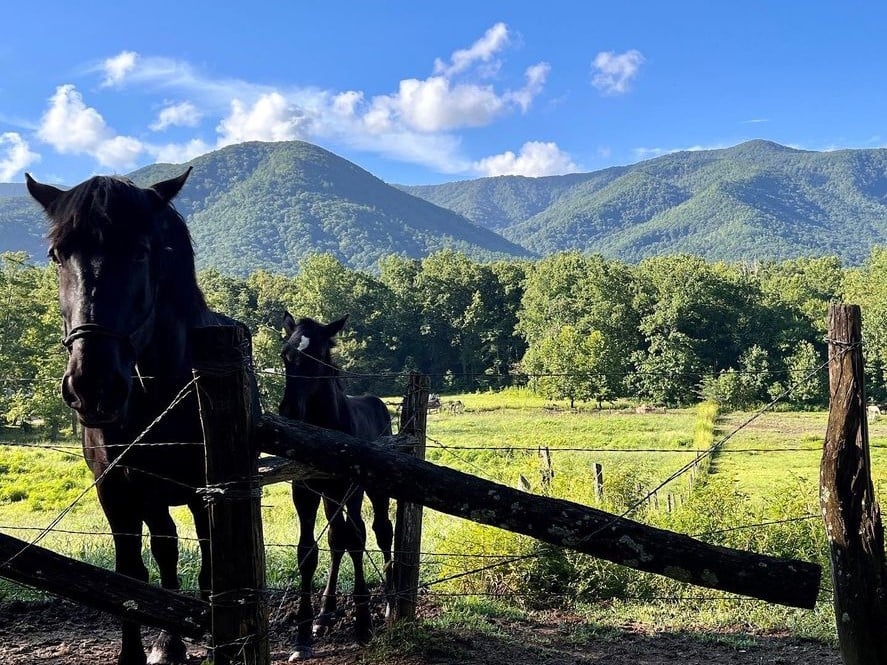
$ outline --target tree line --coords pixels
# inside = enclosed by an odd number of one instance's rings
[[[477,262],[448,249],[418,260],[388,255],[373,273],[350,269],[328,253],[309,256],[294,276],[258,271],[242,279],[210,269],[198,275],[210,306],[246,322],[253,331],[255,358],[268,408],[275,408],[281,390],[280,327],[284,311],[325,321],[350,315],[337,350],[337,361],[346,373],[349,392],[401,393],[404,373],[415,369],[430,375],[434,391],[492,390],[522,384],[549,398],[603,404],[618,397],[666,405],[684,405],[702,398],[715,399],[729,408],[747,408],[784,394],[793,406],[815,408],[826,403],[826,310],[832,299],[858,303],[863,309],[870,396],[879,401],[886,398],[884,369],[887,364],[887,248],[875,248],[862,266],[845,268],[836,257],[814,257],[775,262],[719,263],[688,255],[659,256],[633,264],[567,251],[535,261]],[[0,254],[0,418],[11,424],[42,421],[55,432],[70,418],[58,397],[58,381],[64,370],[54,268],[31,265],[23,253]]]

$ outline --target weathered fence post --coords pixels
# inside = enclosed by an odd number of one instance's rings
[[[830,401],[828,422],[820,471],[820,503],[830,550],[837,630],[844,665],[887,664],[887,599],[885,593],[884,537],[879,508],[871,482],[864,382],[860,307],[854,305],[832,304],[829,308],[828,328]]]
[[[418,592],[423,505],[399,500],[397,504],[394,539],[393,572],[395,595],[393,607],[389,607],[389,622],[415,618]],[[425,439],[429,390],[427,377],[412,372],[409,376],[400,416],[399,434],[411,434],[416,440],[416,447],[412,452],[415,457],[425,460]]]
[[[261,492],[257,470],[258,454],[251,437],[254,414],[248,363],[248,341],[241,327],[215,326],[192,330],[194,355],[193,364],[206,450],[206,498],[209,503],[210,543],[212,555],[211,592],[213,651],[213,665],[270,665],[265,587],[265,558],[260,508]]]
[[[594,489],[596,501],[599,503],[603,501],[604,485],[603,467],[601,463],[593,463],[594,471]]]

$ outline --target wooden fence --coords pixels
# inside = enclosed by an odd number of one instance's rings
[[[422,438],[427,391],[418,376],[411,379],[401,434],[371,442],[274,416],[253,414],[246,390],[248,360],[232,328],[213,328],[200,331],[202,354],[194,360],[207,453],[207,494],[212,500],[213,593],[209,604],[163,590],[50,553],[0,534],[0,554],[7,562],[0,575],[120,616],[193,636],[212,631],[215,662],[266,665],[270,661],[259,497],[261,484],[339,475],[365,487],[383,490],[399,501],[395,571],[398,580],[396,618],[413,617],[418,586],[418,548],[422,506],[519,533],[637,569],[699,585],[792,606],[812,608],[818,596],[821,571],[816,564],[710,545],[685,535],[669,532],[572,502],[534,495],[422,460]],[[822,464],[822,507],[832,551],[837,624],[845,663],[887,663],[887,638],[884,632],[884,550],[880,518],[869,480],[858,307],[835,306],[830,315],[831,408]],[[258,459],[259,450],[277,457]]]

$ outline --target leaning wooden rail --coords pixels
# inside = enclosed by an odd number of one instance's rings
[[[121,618],[132,620],[161,629],[173,631],[183,636],[198,638],[207,632],[210,626],[210,607],[205,601],[154,586],[114,572],[72,559],[5,534],[0,534],[0,576],[37,589],[48,592]]]
[[[520,533],[643,571],[659,574],[676,580],[795,607],[813,608],[818,595],[821,572],[819,564],[779,558],[707,544],[687,536],[659,529],[569,501],[533,495],[445,467],[437,466],[395,450],[408,441],[403,437],[384,437],[373,443],[364,442],[347,435],[266,414],[259,422],[253,435],[262,451],[292,460],[294,468],[306,466],[324,473],[349,478],[365,487],[381,488],[394,498],[420,504],[445,513]]]

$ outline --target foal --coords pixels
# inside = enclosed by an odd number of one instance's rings
[[[363,555],[366,544],[366,528],[360,513],[364,490],[344,480],[332,479],[293,484],[292,491],[300,526],[298,561],[300,576],[300,599],[297,613],[298,633],[296,648],[289,660],[309,659],[313,654],[312,637],[323,635],[333,620],[336,610],[336,586],[341,561],[346,550],[353,561],[357,640],[364,642],[369,639],[371,630],[369,595],[363,571]],[[286,371],[285,391],[278,411],[282,416],[314,425],[343,432],[369,441],[391,433],[390,417],[384,403],[377,396],[367,395],[358,397],[346,395],[337,368],[332,364],[331,355],[335,336],[345,326],[346,317],[326,325],[309,318],[295,319],[287,312],[282,323],[287,336],[283,347],[282,356]],[[318,564],[318,551],[314,533],[316,517],[321,498],[328,523],[328,541],[331,552],[329,576],[322,597],[320,612],[311,626],[313,612],[311,594],[313,577]],[[393,529],[388,513],[389,497],[368,492],[374,515],[372,527],[384,559],[386,594],[391,590],[391,552]]]

